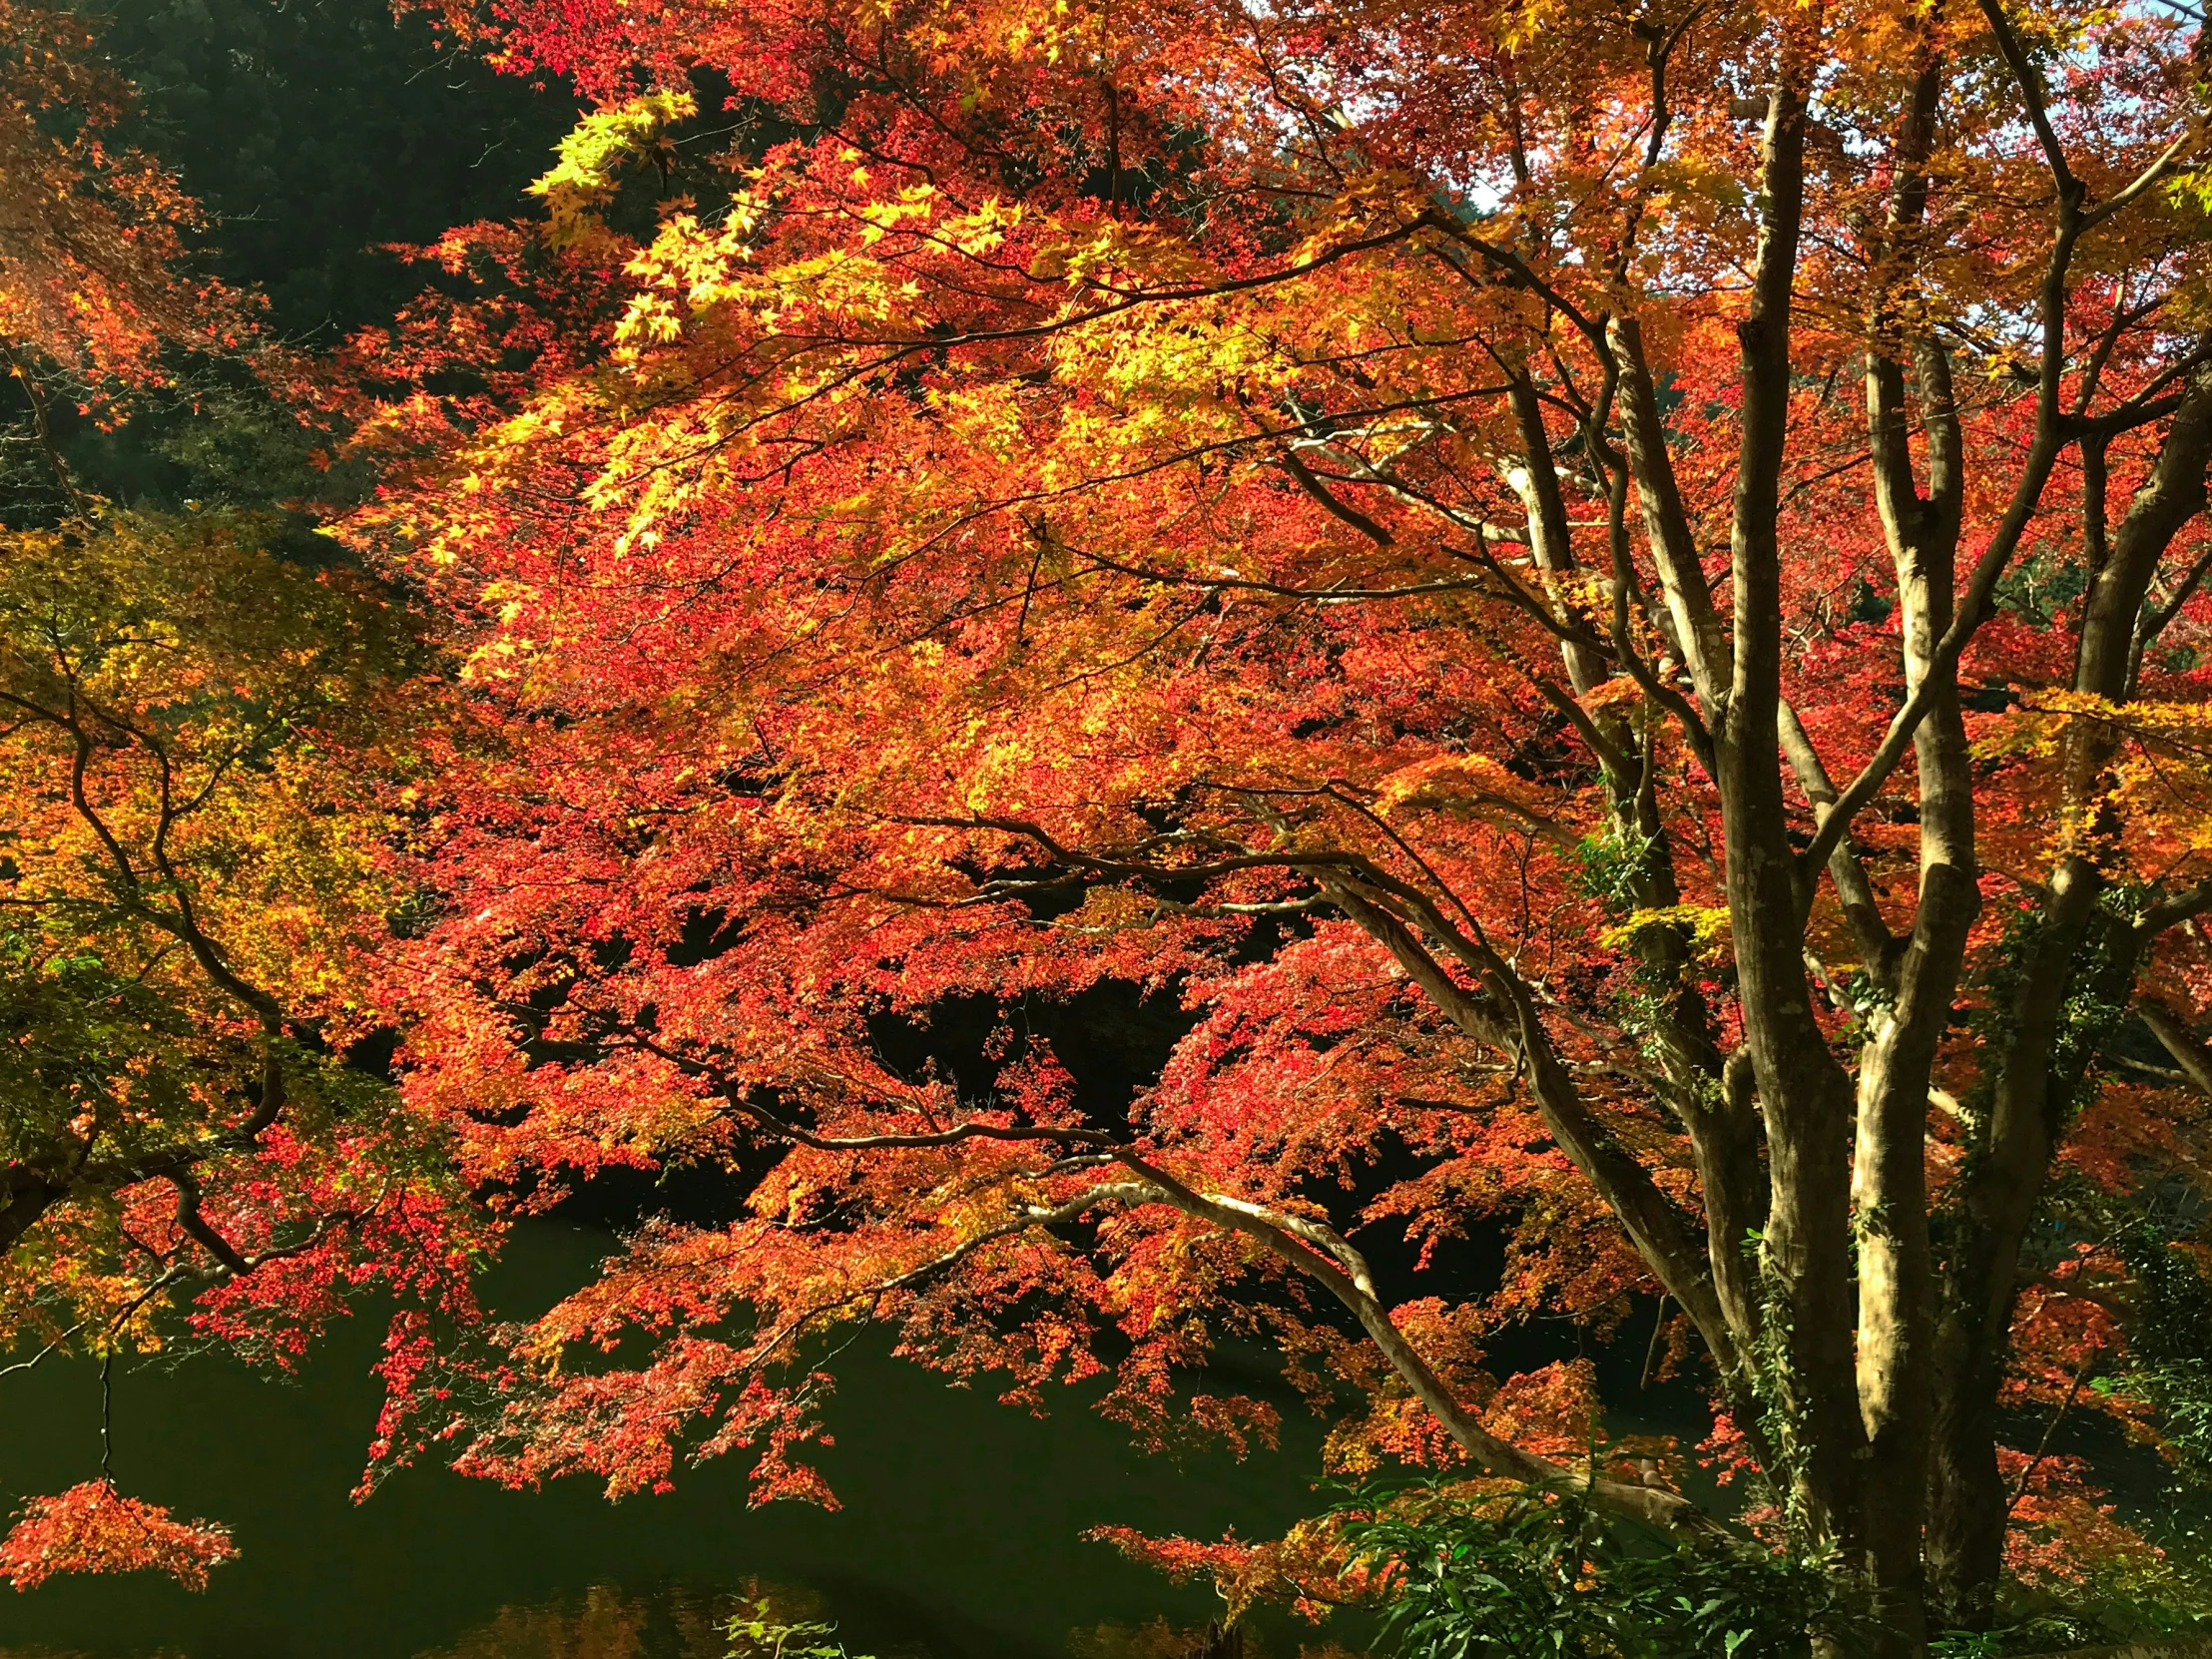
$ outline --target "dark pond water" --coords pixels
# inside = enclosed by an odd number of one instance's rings
[[[1145,1644],[1128,1633],[1157,1619],[1195,1625],[1217,1607],[1208,1591],[1175,1586],[1079,1535],[1100,1522],[1203,1535],[1269,1535],[1312,1507],[1318,1428],[1295,1420],[1280,1453],[1173,1461],[1143,1455],[1072,1397],[1042,1421],[887,1358],[846,1353],[830,1418],[837,1443],[821,1461],[845,1507],[833,1513],[787,1504],[749,1510],[742,1467],[712,1464],[681,1477],[676,1493],[611,1505],[583,1482],[514,1494],[428,1466],[398,1475],[364,1506],[349,1503],[379,1396],[368,1371],[382,1322],[363,1318],[336,1333],[291,1385],[218,1360],[118,1377],[115,1402],[116,1476],[133,1495],[230,1522],[245,1553],[195,1596],[154,1575],[53,1581],[24,1595],[0,1587],[0,1658],[391,1659],[721,1659],[716,1623],[739,1595],[770,1587],[792,1608],[818,1607],[855,1653],[952,1659],[1133,1659]],[[83,1480],[97,1470],[98,1387],[88,1368],[53,1367],[0,1382],[0,1488],[8,1503]],[[606,1249],[605,1236],[548,1224],[518,1234],[488,1290],[502,1312],[534,1312]]]

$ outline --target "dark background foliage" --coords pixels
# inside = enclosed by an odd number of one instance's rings
[[[144,135],[216,216],[214,271],[235,282],[258,284],[269,297],[274,325],[287,339],[317,346],[392,314],[421,281],[381,245],[430,241],[451,225],[520,213],[523,188],[549,165],[551,150],[573,122],[577,106],[560,93],[493,72],[475,56],[445,44],[420,12],[395,18],[386,0],[118,0],[106,36],[119,67],[141,88]]]
[[[387,0],[117,0],[91,8],[114,66],[139,87],[140,107],[128,137],[165,160],[209,213],[201,260],[208,274],[267,295],[269,334],[306,352],[329,352],[354,330],[387,320],[427,279],[390,247],[430,242],[451,226],[524,214],[526,185],[545,170],[579,108],[565,90],[498,74],[445,39],[421,12],[395,17]],[[170,394],[141,400],[131,420],[114,432],[77,419],[66,438],[72,465],[88,488],[119,502],[174,508],[190,501],[261,507],[347,491],[350,481],[321,473],[313,458],[330,437],[301,427],[238,364],[182,363]]]

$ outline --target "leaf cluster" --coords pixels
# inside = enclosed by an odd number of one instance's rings
[[[730,1619],[725,1630],[729,1640],[729,1659],[868,1659],[849,1654],[843,1643],[837,1640],[835,1623],[805,1619],[786,1619],[769,1598],[764,1596]]]
[[[1350,1552],[1390,1585],[1382,1635],[1392,1652],[1426,1659],[1779,1659],[1813,1653],[1813,1632],[1848,1630],[1851,1617],[1823,1564],[1743,1547],[1692,1546],[1639,1532],[1598,1515],[1574,1491],[1521,1490],[1475,1499],[1432,1487],[1409,1504],[1401,1494],[1372,1494],[1342,1524]]]

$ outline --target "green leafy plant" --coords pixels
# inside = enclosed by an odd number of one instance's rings
[[[852,1655],[836,1637],[836,1624],[810,1620],[784,1620],[768,1597],[753,1600],[748,1610],[732,1617],[727,1626],[730,1659],[870,1659],[865,1655]]]
[[[1343,1535],[1356,1557],[1388,1588],[1381,1635],[1383,1647],[1422,1659],[1778,1659],[1811,1653],[1814,1631],[1843,1631],[1853,1623],[1821,1565],[1726,1542],[1686,1544],[1600,1517],[1573,1491],[1527,1490],[1473,1501],[1443,1490],[1370,1500],[1343,1520]]]

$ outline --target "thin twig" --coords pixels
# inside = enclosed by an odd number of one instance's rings
[[[2046,1424],[2034,1454],[2023,1470],[2007,1504],[2005,1512],[2008,1519],[2028,1491],[2030,1480],[2044,1459],[2054,1433],[2076,1399],[2090,1370],[2102,1353],[2102,1348],[2091,1350],[2076,1369],[2069,1390]]]

